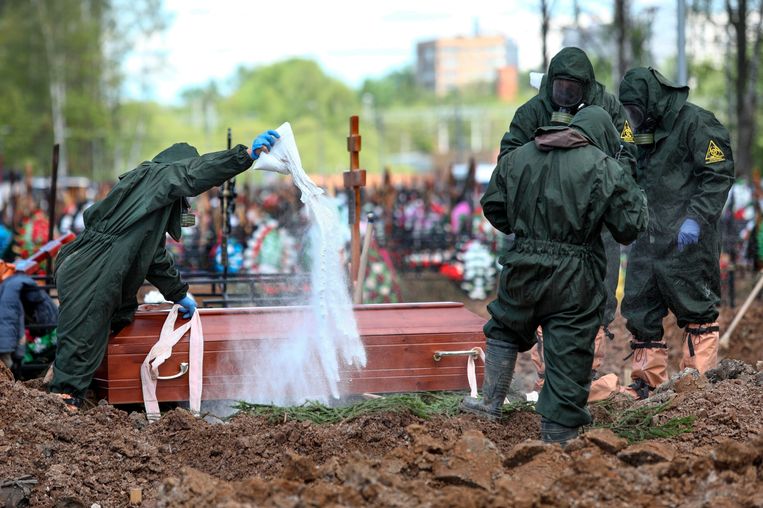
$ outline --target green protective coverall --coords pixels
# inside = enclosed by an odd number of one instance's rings
[[[167,300],[176,301],[186,295],[189,286],[182,281],[171,254],[165,248],[166,233],[176,240],[180,238],[182,205],[185,197],[195,196],[226,181],[249,168],[253,162],[245,146],[239,145],[229,150],[199,156],[195,148],[182,142],[175,145],[123,175],[106,198],[87,209],[84,215],[86,229],[71,243],[63,247],[58,256],[55,277],[59,298],[58,347],[50,391],[82,397],[104,356],[110,331],[118,331],[132,321],[137,305],[136,293],[145,280],[156,286]]]
[[[608,114],[602,108],[591,106],[577,113],[569,127],[544,127],[536,131],[535,140],[501,158],[481,201],[485,215],[494,227],[507,234],[516,233],[516,242],[501,256],[502,268],[497,299],[487,306],[491,317],[484,329],[486,336],[515,344],[520,352],[529,350],[535,343],[535,330],[540,325],[544,329],[545,385],[538,400],[537,411],[551,421],[570,427],[585,425],[591,421],[586,405],[591,378],[595,336],[601,322],[605,297],[604,274],[606,267],[601,230],[605,225],[619,243],[628,244],[647,226],[648,218],[645,196],[628,171],[609,155],[621,142]]]
[[[676,315],[679,328],[691,323],[711,323],[717,319],[720,300],[720,243],[719,220],[734,179],[734,166],[728,132],[712,113],[687,101],[689,88],[676,86],[652,68],[635,68],[627,72],[620,87],[620,100],[624,103],[640,104],[648,118],[655,119],[654,144],[638,144],[637,182],[645,191],[648,199],[650,220],[647,233],[635,242],[629,257],[622,311],[627,320],[627,327],[638,341],[660,341],[663,336],[663,320],[669,309]],[[680,253],[677,248],[678,231],[686,217],[695,219],[701,229],[698,243],[689,245]]]
[[[596,81],[593,66],[584,51],[574,47],[569,47],[563,49],[552,58],[548,70],[538,94],[521,106],[514,115],[509,128],[501,140],[500,147],[499,160],[508,153],[533,139],[536,129],[542,126],[551,125],[551,117],[556,108],[552,100],[551,85],[555,77],[566,77],[576,79],[584,84],[584,104],[589,105],[599,105],[611,116],[611,121],[619,133],[622,146],[621,153],[619,144],[613,147],[614,151],[610,156],[620,152],[619,159],[624,166],[635,172],[636,160],[636,148],[633,144],[632,130],[627,121],[626,113],[616,96],[605,91],[605,87]],[[606,327],[614,320],[617,306],[616,292],[620,265],[620,247],[608,232],[604,231],[603,236],[607,263],[606,276],[607,296],[604,317],[601,324]]]

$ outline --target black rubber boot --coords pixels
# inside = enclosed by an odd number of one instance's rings
[[[516,362],[518,350],[516,345],[494,339],[488,338],[486,343],[485,366],[485,374],[482,389],[482,399],[466,396],[460,405],[460,409],[491,420],[498,420],[501,416],[503,403],[509,391]]]
[[[544,417],[541,417],[541,438],[544,443],[558,443],[564,446],[571,440],[577,438],[579,429],[578,427],[568,427],[549,420]]]

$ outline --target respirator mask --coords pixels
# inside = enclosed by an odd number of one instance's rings
[[[634,103],[623,104],[624,110],[634,132],[634,143],[638,145],[646,145],[654,143],[654,132],[657,123],[655,119],[647,115],[646,111],[641,105]]]
[[[584,106],[583,102],[584,84],[579,80],[563,77],[556,77],[552,83],[552,102],[558,109],[552,113],[551,122],[567,125],[571,122],[575,113]]]

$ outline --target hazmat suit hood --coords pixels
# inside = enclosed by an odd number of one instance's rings
[[[655,132],[655,142],[667,136],[673,127],[681,109],[687,101],[689,90],[689,86],[679,86],[673,83],[653,68],[639,67],[628,70],[620,83],[619,94],[620,101],[624,106],[636,105],[643,111],[645,118],[643,124],[640,128],[633,126],[639,132]]]
[[[553,57],[549,65],[548,72],[541,86],[541,98],[550,110],[556,108],[552,99],[552,86],[555,78],[560,77],[580,81],[583,85],[583,104],[593,104],[598,90],[593,67],[585,52],[577,47],[568,47],[563,49]]]
[[[151,162],[158,163],[171,163],[200,156],[196,148],[186,143],[177,143],[162,151],[153,158]],[[167,226],[167,233],[176,241],[180,240],[182,232],[182,215],[191,208],[187,198],[184,197],[174,202],[173,207]]]
[[[611,157],[617,157],[621,149],[620,135],[612,122],[611,116],[605,110],[599,106],[589,106],[579,111],[574,117],[569,127],[577,130],[583,134],[592,144]]]
[[[183,142],[184,143],[176,143],[162,151],[153,158],[151,162],[164,163],[170,163],[194,157],[199,157],[199,153],[195,147]]]

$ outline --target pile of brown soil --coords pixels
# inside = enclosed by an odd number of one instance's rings
[[[310,457],[288,453],[283,477],[271,480],[256,477],[236,482],[221,481],[188,467],[162,484],[158,506],[461,506],[671,506],[683,505],[712,506],[759,506],[763,500],[759,485],[763,477],[763,440],[759,437],[741,452],[743,447],[733,441],[717,444],[706,457],[682,456],[671,443],[645,443],[629,446],[609,431],[591,431],[564,452],[558,445],[545,445],[537,441],[525,441],[504,455],[481,431],[467,431],[451,442],[433,439],[423,426],[413,425],[405,429],[412,437],[411,445],[396,448],[379,458],[355,454],[346,460],[317,465]]]
[[[566,449],[537,443],[539,416],[521,411],[498,423],[484,422],[470,415],[423,420],[407,413],[370,414],[337,424],[319,425],[291,420],[274,422],[262,417],[239,415],[226,424],[211,424],[179,409],[167,412],[159,422],[149,425],[143,415],[103,405],[71,415],[57,398],[39,390],[40,382],[18,383],[0,366],[0,506],[128,506],[131,492],[142,494],[142,506],[284,506],[325,505],[432,506],[631,505],[763,506],[763,372],[757,362],[763,359],[763,342],[759,338],[763,315],[763,305],[755,303],[732,338],[730,350],[721,355],[744,360],[748,365],[726,361],[708,377],[683,376],[656,396],[657,401],[670,403],[668,409],[654,418],[656,424],[687,415],[695,418],[692,433],[630,445],[603,428],[591,431]],[[620,316],[612,326],[617,338],[610,342],[603,371],[623,373],[629,337]],[[666,319],[666,337],[671,349],[671,371],[675,373],[680,355],[680,332],[671,316]],[[529,390],[535,375],[527,354],[523,356],[517,372]],[[601,406],[592,408],[598,423],[607,423],[612,414]],[[732,320],[734,311],[723,309],[719,320],[723,328]],[[484,316],[484,302],[470,302],[470,309]],[[619,400],[621,408],[634,403]],[[439,299],[422,294],[420,300]]]
[[[620,506],[761,506],[763,502],[763,404],[763,376],[747,366],[728,379],[716,375],[715,382],[685,376],[660,395],[662,401],[671,400],[671,407],[658,418],[662,420],[692,414],[697,418],[694,432],[669,438],[631,444],[606,429],[592,429],[565,449],[531,440],[508,446],[492,425],[464,425],[458,432],[441,430],[443,422],[421,422],[405,427],[405,439],[400,445],[380,454],[356,450],[342,458],[335,457],[322,461],[288,446],[279,476],[273,480],[257,476],[228,483],[194,468],[185,468],[160,486],[158,506],[366,506]],[[472,417],[454,419],[472,423]]]
[[[158,423],[148,425],[141,413],[128,414],[107,404],[71,415],[56,397],[0,377],[0,502],[26,500],[33,506],[128,506],[131,490],[141,490],[144,506],[302,506],[306,505],[449,506],[507,506],[595,504],[671,505],[690,504],[761,506],[763,497],[763,375],[751,367],[732,367],[714,377],[715,384],[706,380],[680,381],[660,396],[672,405],[658,420],[687,415],[696,416],[694,433],[630,445],[602,428],[589,433],[566,450],[538,443],[538,416],[528,412],[516,412],[503,422],[487,423],[469,415],[423,420],[406,413],[371,414],[338,424],[323,425],[294,421],[269,422],[267,418],[239,415],[226,424],[210,424],[180,409],[166,413]]]

